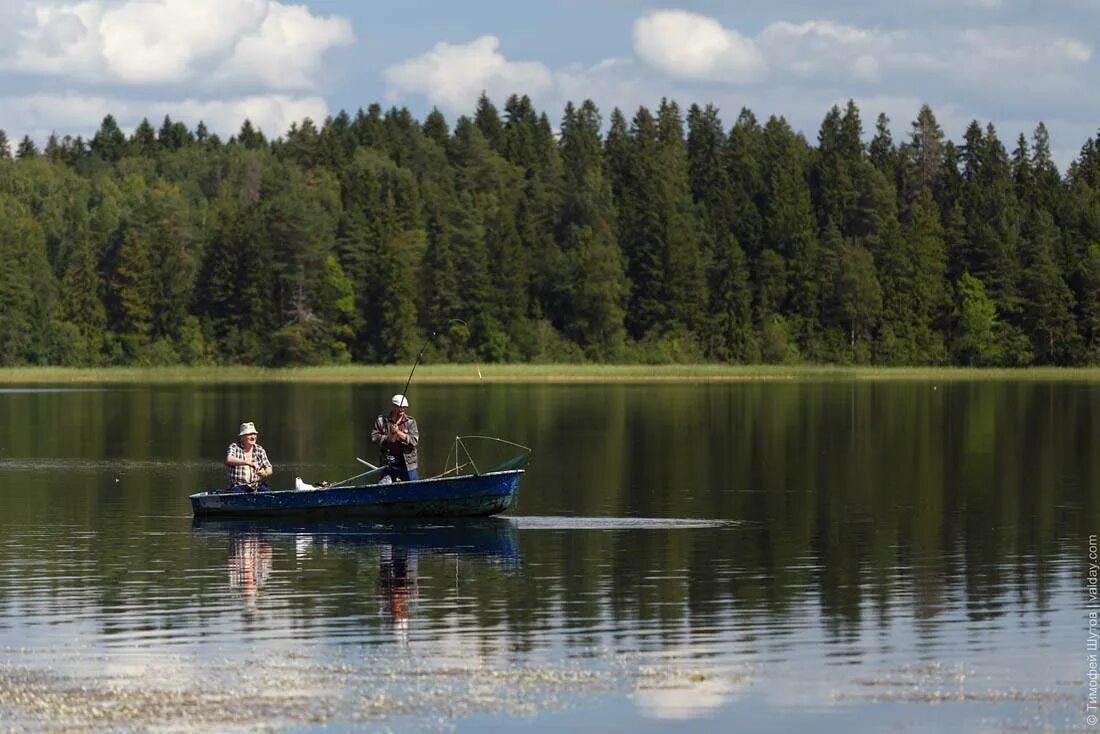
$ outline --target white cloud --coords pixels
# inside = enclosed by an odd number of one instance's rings
[[[275,89],[289,89],[308,88],[314,84],[320,70],[322,54],[330,48],[350,44],[356,40],[348,22],[340,17],[319,18],[311,15],[304,6],[288,6],[272,3],[259,29],[238,39],[232,56],[219,71],[219,77],[230,78],[255,79]]]
[[[204,100],[192,99],[160,101],[115,98],[99,95],[68,93],[0,97],[0,109],[4,110],[5,124],[12,140],[28,135],[41,143],[52,132],[90,137],[104,116],[111,113],[124,130],[131,130],[146,116],[157,126],[165,114],[194,128],[201,119],[210,131],[226,137],[237,133],[246,118],[271,137],[282,136],[293,122],[300,122],[305,116],[320,122],[328,115],[329,108],[324,99],[314,96],[297,97],[279,94],[247,96],[224,100]]]
[[[754,37],[747,37],[709,17],[681,11],[654,11],[637,20],[634,29],[634,51],[641,60],[673,77],[692,81],[738,83],[765,82],[772,84],[798,80],[825,80],[837,84],[849,83],[897,85],[902,77],[922,75],[924,85],[931,81],[927,74],[939,75],[939,81],[963,80],[1018,90],[1022,84],[1045,90],[1078,72],[1093,58],[1091,48],[1083,41],[1041,29],[1022,26],[996,26],[964,30],[947,28],[918,31],[893,31],[859,27],[828,20],[812,20],[797,24],[784,21],[772,22]]]
[[[680,10],[664,10],[651,13],[637,20],[634,25],[634,49],[643,60],[673,76],[733,82],[747,82],[759,80],[765,68],[765,62],[756,43],[723,26],[712,18]]]
[[[31,11],[9,47],[0,50],[0,68],[21,72],[61,77],[84,81],[152,84],[238,80],[256,81],[272,89],[308,89],[317,83],[321,57],[328,49],[353,42],[355,37],[346,18],[313,16],[305,6],[287,5],[269,0],[89,0],[75,3],[50,3],[39,1],[27,4]]]
[[[500,41],[496,36],[487,35],[465,44],[438,43],[428,52],[386,68],[383,72],[391,100],[402,94],[421,94],[434,104],[452,110],[469,108],[482,90],[498,98],[514,93],[536,96],[553,86],[553,77],[548,67],[538,62],[510,61],[499,51]]]
[[[130,1],[104,11],[99,24],[99,33],[102,39],[102,53],[108,69],[122,81],[129,83],[155,83],[184,81],[194,75],[197,62],[224,49],[240,34],[257,23],[269,9],[262,0],[237,0],[233,3],[216,0],[159,0],[155,2]]]
[[[16,31],[5,51],[0,51],[0,68],[52,75],[93,78],[105,72],[106,64],[102,54],[102,40],[98,31],[102,10],[99,2],[86,2],[73,5],[57,6],[46,5],[34,7],[30,24]]]

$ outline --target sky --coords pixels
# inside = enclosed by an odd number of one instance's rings
[[[413,0],[0,0],[0,126],[14,141],[28,134],[41,145],[50,133],[90,136],[108,112],[128,131],[147,116],[157,127],[165,114],[194,126],[200,120],[226,138],[247,118],[273,138],[306,116],[318,122],[342,109],[352,112],[376,102],[407,107],[420,119],[436,106],[452,121],[471,112],[482,89],[501,107],[511,93],[527,93],[556,126],[566,101],[595,100],[606,120],[615,106],[631,117],[641,104],[655,109],[663,96],[687,105],[714,103],[728,125],[745,106],[762,119],[781,114],[813,142],[826,110],[851,98],[859,105],[868,137],[880,112],[889,116],[896,142],[906,139],[921,103],[930,103],[947,136],[958,141],[970,120],[993,123],[1009,150],[1041,120],[1049,127],[1056,160],[1064,168],[1100,127],[1099,0],[913,0],[872,4],[862,0],[683,0],[677,3],[642,0],[485,0],[465,3]]]

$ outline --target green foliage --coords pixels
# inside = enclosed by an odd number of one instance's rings
[[[959,145],[946,138],[929,106],[920,108],[905,142],[896,145],[883,115],[865,146],[861,110],[852,102],[827,110],[813,147],[778,116],[762,124],[745,108],[727,131],[714,106],[691,106],[685,117],[671,99],[628,118],[615,109],[605,122],[592,101],[567,105],[557,130],[526,96],[512,95],[500,109],[484,94],[452,125],[435,109],[420,123],[405,109],[376,106],[316,122],[306,118],[270,138],[246,120],[229,141],[165,117],[158,128],[144,119],[128,138],[108,115],[90,140],[52,135],[41,150],[29,136],[16,144],[0,134],[0,361],[13,364],[315,364],[357,362],[407,363],[430,332],[429,360],[492,362],[604,361],[841,362],[1002,365],[1100,363],[1100,143],[1089,139],[1063,178],[1052,161],[1050,137],[1042,123],[1008,153],[992,126],[971,123]]]
[[[988,366],[1000,363],[1004,356],[1002,346],[995,337],[999,326],[995,302],[987,295],[985,285],[978,279],[965,272],[957,285],[958,309],[959,313],[958,335],[955,349],[963,364],[974,366]]]
[[[564,194],[556,225],[560,250],[558,261],[564,265],[553,288],[554,320],[565,335],[580,346],[592,359],[613,359],[621,355],[625,336],[623,324],[627,283],[622,264],[622,255],[615,237],[615,214],[610,182],[602,169],[599,137],[600,119],[593,103],[587,101],[577,110],[569,107],[563,120],[561,148],[565,175]]]
[[[48,364],[51,337],[54,282],[46,259],[44,234],[29,210],[9,195],[0,193],[0,262],[4,263],[0,271],[0,365]]]

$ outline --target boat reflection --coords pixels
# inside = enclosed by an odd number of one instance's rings
[[[199,516],[193,519],[193,531],[204,534],[229,535],[229,587],[244,598],[251,613],[255,611],[256,599],[272,571],[275,545],[291,545],[290,555],[299,563],[307,562],[314,549],[323,551],[378,552],[377,596],[381,614],[401,636],[406,632],[419,597],[418,567],[421,556],[432,555],[478,560],[507,568],[518,567],[520,558],[515,524],[506,518],[442,521],[437,523],[364,520],[212,519]]]

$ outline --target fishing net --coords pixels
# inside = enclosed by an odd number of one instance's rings
[[[456,436],[445,463],[443,473],[438,476],[469,474],[481,474],[493,472],[525,469],[531,457],[532,449],[500,438],[474,435],[476,436]],[[519,449],[520,453],[511,453],[515,449]]]

